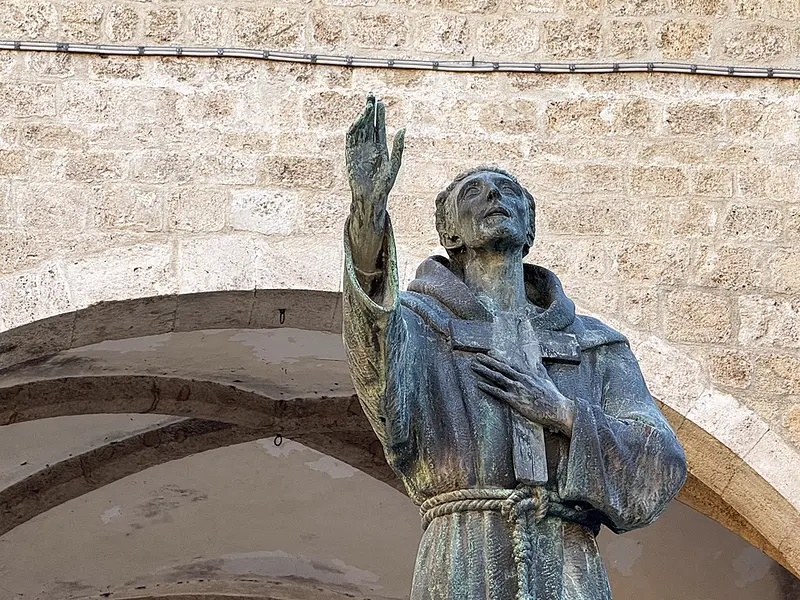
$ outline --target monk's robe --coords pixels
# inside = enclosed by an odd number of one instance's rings
[[[595,539],[602,524],[619,534],[650,524],[667,506],[685,481],[686,467],[682,448],[649,393],[626,338],[592,317],[578,315],[555,275],[542,267],[525,264],[524,273],[531,328],[541,334],[542,360],[557,389],[576,404],[571,438],[552,431],[545,432],[548,507],[517,516],[516,527],[501,510],[461,508],[427,519],[418,554],[411,596],[415,600],[603,600],[612,597]],[[450,269],[446,257],[432,257],[423,262],[407,292],[400,293],[392,232],[388,220],[378,272],[360,276],[366,291],[357,277],[348,236],[345,232],[344,341],[357,394],[390,464],[417,505],[430,504],[449,492],[471,495],[502,493],[519,488],[514,469],[512,419],[509,406],[477,389],[478,377],[470,367],[481,347],[480,341],[457,339],[464,325],[475,324],[475,332],[492,323],[493,316]],[[564,339],[576,346],[564,352]]]

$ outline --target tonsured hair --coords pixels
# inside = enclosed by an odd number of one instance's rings
[[[524,254],[528,252],[535,236],[535,199],[521,183],[510,173],[498,167],[483,165],[459,173],[447,187],[436,196],[435,205],[435,220],[437,232],[439,233],[440,241],[452,258],[454,251],[458,251],[458,247],[453,247],[448,241],[450,231],[448,227],[450,218],[454,216],[448,208],[448,200],[458,185],[468,177],[477,173],[488,172],[503,175],[518,185],[521,189],[530,206],[530,220],[528,242],[524,248]]]

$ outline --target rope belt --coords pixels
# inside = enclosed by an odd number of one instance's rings
[[[592,529],[596,535],[599,530],[599,524],[592,519],[587,511],[563,505],[557,493],[544,488],[520,485],[515,489],[469,489],[447,492],[428,499],[420,507],[420,511],[423,531],[427,529],[431,522],[438,517],[461,512],[488,511],[499,511],[510,529],[513,545],[513,556],[516,570],[517,586],[516,600],[534,600],[529,573],[533,560],[533,541],[528,528],[528,515],[532,516],[536,524],[549,515],[578,523]]]

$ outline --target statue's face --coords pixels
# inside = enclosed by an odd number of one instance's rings
[[[452,193],[456,233],[460,243],[469,248],[503,250],[520,248],[529,243],[531,207],[528,200],[519,184],[501,173],[487,172],[475,173],[467,177]]]

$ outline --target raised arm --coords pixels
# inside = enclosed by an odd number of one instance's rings
[[[401,164],[404,142],[404,129],[399,130],[394,137],[392,155],[388,150],[386,136],[384,103],[369,94],[363,112],[348,130],[346,141],[346,164],[352,195],[351,207],[346,234],[349,239],[353,265],[363,290],[371,297],[379,292],[386,267],[382,250],[385,239],[388,195],[394,184]]]
[[[343,287],[343,336],[352,378],[362,406],[379,439],[387,447],[403,443],[409,436],[410,415],[408,398],[409,386],[401,383],[409,380],[416,364],[408,350],[409,333],[399,303],[399,287],[391,228],[386,209],[388,195],[395,181],[401,161],[404,135],[403,129],[395,135],[393,152],[390,157],[386,143],[384,105],[370,94],[364,111],[350,128],[347,135],[346,160],[352,195],[351,211],[344,231],[345,267]]]

